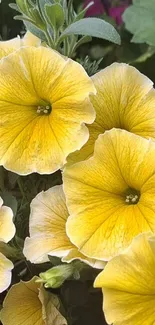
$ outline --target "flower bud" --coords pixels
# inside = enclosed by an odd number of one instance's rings
[[[64,282],[67,279],[73,275],[75,271],[74,266],[71,264],[68,265],[64,264],[66,265],[61,265],[54,267],[50,269],[45,272],[39,274],[40,278],[40,279],[37,280],[37,282],[40,282],[44,283],[45,288],[57,288],[61,286]]]

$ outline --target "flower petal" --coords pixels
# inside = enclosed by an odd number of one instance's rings
[[[22,40],[22,46],[34,46],[36,47],[41,45],[41,40],[29,31],[27,31],[24,36]]]
[[[43,320],[44,320],[46,325],[67,325],[67,322],[65,318],[60,314],[59,310],[61,306],[58,297],[50,292],[46,291],[45,291],[44,287],[41,287],[39,293],[39,298],[42,304],[42,314]]]
[[[33,279],[27,282],[25,282],[21,281],[21,282],[17,284],[12,286],[7,295],[5,299],[3,304],[3,308],[1,311],[1,320],[3,324],[4,325],[22,325],[20,324],[28,325],[32,324],[39,325],[44,325],[45,323],[42,318],[42,306],[41,302],[38,297],[39,292],[40,284],[39,284],[35,282],[36,278],[35,276]]]
[[[73,246],[70,241],[66,234],[65,229],[66,222],[68,215],[68,213],[65,201],[65,197],[61,186],[55,186],[45,192],[41,192],[35,197],[31,204],[30,225],[30,238],[26,239],[24,247],[24,254],[31,262],[36,263],[41,263],[48,260],[48,255],[57,256],[62,257],[63,255],[67,255],[67,253]]]
[[[17,37],[7,41],[0,41],[0,59],[19,49],[20,47],[25,46],[36,46],[36,47],[41,45],[41,40],[37,37],[28,31],[27,31],[23,38]]]
[[[6,56],[15,51],[22,45],[20,37],[17,37],[10,40],[6,41],[0,41],[0,59],[1,59]]]
[[[1,139],[0,150],[0,164],[5,166],[5,168],[24,175],[34,172],[38,172],[42,174],[54,172],[60,168],[65,164],[67,155],[80,148],[88,139],[88,130],[83,123],[92,123],[95,117],[95,112],[89,100],[89,92],[95,92],[94,85],[83,69],[80,65],[72,61],[62,57],[59,53],[50,49],[42,47],[27,47],[19,50],[0,61],[0,77],[1,81],[0,96],[0,135]],[[38,115],[37,110],[43,101],[52,106],[52,110],[50,114]],[[79,87],[79,80],[76,75],[80,72],[80,83],[82,88]]]
[[[106,262],[102,261],[101,261],[94,259],[89,258],[84,255],[79,251],[78,250],[77,248],[73,246],[73,248],[69,251],[67,255],[62,258],[62,261],[65,262],[69,263],[73,261],[78,259],[94,268],[100,269],[104,269],[104,268],[106,264]]]
[[[11,282],[12,274],[11,276],[11,271],[13,268],[14,267],[11,261],[6,258],[1,252],[0,255],[0,293],[6,290],[9,286]]]
[[[102,287],[104,296],[103,308],[108,324],[121,325],[151,325],[155,323],[154,304],[155,306],[155,236],[151,237],[151,234],[145,233],[136,237],[127,251],[120,255],[115,257],[108,263],[103,272],[99,274],[95,281],[94,287]]]
[[[113,128],[120,128],[142,136],[147,138],[151,137],[155,140],[155,128],[154,130],[155,118],[154,110],[155,102],[155,92],[152,81],[142,74],[135,68],[123,63],[113,63],[113,64],[104,69],[92,76],[92,79],[97,90],[97,94],[95,96],[91,96],[91,100],[96,112],[96,119],[93,124],[89,126],[90,137],[88,141],[80,151],[72,154],[68,158],[68,162],[71,163],[83,160],[88,158],[93,154],[95,141],[99,135]]]
[[[63,180],[64,178],[64,191],[66,196],[68,209],[70,216],[67,221],[66,229],[69,237],[73,244],[77,246],[81,253],[91,258],[106,260],[117,254],[127,247],[135,236],[144,231],[151,231],[155,232],[155,204],[152,204],[155,191],[155,146],[153,142],[123,130],[115,129],[104,133],[104,135],[100,135],[95,145],[94,156],[83,162],[80,162],[64,169]],[[140,198],[138,203],[129,205],[126,202],[126,192],[133,189],[140,192]],[[147,192],[149,187],[149,193]]]
[[[61,185],[53,187],[45,192],[39,193],[33,200],[31,204],[30,225],[29,223],[30,233],[30,237],[26,238],[23,252],[27,259],[34,263],[43,263],[49,260],[48,255],[60,257],[65,262],[70,262],[76,259],[79,259],[93,267],[100,268],[104,267],[105,263],[88,258],[78,251],[78,249],[72,244],[67,236],[66,231],[66,221],[68,217],[68,212],[65,199],[64,193]]]
[[[36,283],[37,277],[33,277],[30,281],[26,282],[22,281],[17,284],[12,286],[7,295],[5,299],[3,304],[3,308],[0,315],[3,325],[31,325],[29,324],[36,325],[67,325],[65,318],[61,315],[59,311],[60,303],[57,297],[51,293],[47,292],[40,283]]]
[[[0,202],[1,208],[0,206],[0,241],[2,241],[6,243],[8,242],[14,237],[15,233],[15,226],[13,222],[13,213],[11,209],[11,208],[4,206],[1,205],[2,203],[3,205],[3,201],[0,197],[1,204]]]

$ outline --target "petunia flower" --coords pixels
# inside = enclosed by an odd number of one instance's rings
[[[94,3],[90,6],[86,12],[86,17],[89,16],[87,17],[98,15],[100,15],[104,13],[104,7],[101,0],[93,0]],[[89,0],[85,0],[84,3],[84,7],[86,7],[93,1]]]
[[[4,242],[6,243],[11,240],[14,236],[15,232],[15,227],[13,223],[13,213],[11,209],[9,207],[3,206],[3,201],[1,197],[0,198],[0,242]],[[13,269],[13,265],[11,261],[6,258],[1,252],[0,254],[0,293],[7,289],[11,282],[11,270]]]
[[[54,50],[39,46],[41,47],[24,47],[4,58],[0,62],[0,78],[1,82],[0,93],[0,162],[5,168],[22,175],[29,174],[33,172],[37,172],[41,174],[48,174],[54,172],[60,168],[65,164],[67,155],[80,148],[88,140],[89,134],[88,130],[84,123],[92,123],[95,118],[95,112],[89,98],[89,94],[97,92],[92,82],[81,65],[69,59],[64,58]]]
[[[8,259],[1,253],[0,254],[0,293],[1,293],[6,290],[9,286],[11,282],[12,274],[11,272],[13,268],[13,263]]]
[[[64,262],[70,262],[76,259],[79,259],[92,266],[98,268],[103,268],[105,264],[101,261],[98,261],[88,258],[79,252],[77,248],[72,244],[66,234],[66,221],[68,217],[68,212],[65,199],[64,193],[61,185],[50,188],[50,189],[45,192],[39,193],[33,200],[31,204],[31,210],[29,227],[30,231],[30,238],[28,237],[26,238],[23,252],[27,259],[34,263],[42,263],[48,261],[48,255],[60,257]]]
[[[108,260],[128,247],[135,236],[143,232],[148,231],[155,232],[155,146],[154,142],[121,129],[112,129],[99,136],[95,146],[94,155],[89,159],[65,168],[63,173],[64,189],[68,210],[70,215],[67,221],[66,228],[67,234],[73,244],[77,246],[81,253],[89,257],[104,260]]]
[[[0,319],[3,325],[22,325],[20,324],[29,325],[55,325],[67,325],[65,318],[59,313],[60,304],[59,300],[56,295],[53,294],[46,291],[41,284],[36,282],[37,278],[38,277],[34,277],[34,278],[26,282],[22,281],[17,284],[13,285],[9,291],[3,303],[3,308],[0,313]]]
[[[19,36],[13,39],[6,41],[0,41],[0,59],[19,49],[20,47],[25,46],[40,46],[41,44],[41,40],[34,35],[28,31],[27,31],[24,37],[22,38],[19,37]]]
[[[103,308],[107,323],[115,325],[151,325],[155,323],[155,237],[148,233],[143,233],[135,238],[129,248],[122,254],[115,257],[110,261],[108,263],[103,272],[99,274],[95,281],[94,286],[102,288],[104,297]]]
[[[89,158],[93,153],[95,142],[99,135],[110,129],[115,128],[124,129],[128,131],[147,138],[151,137],[155,140],[155,127],[154,129],[155,121],[155,91],[153,88],[153,82],[133,67],[123,63],[115,63],[92,76],[92,79],[97,90],[96,96],[91,96],[91,100],[96,112],[96,121],[91,125],[89,127],[90,136],[88,141],[81,150],[70,155],[68,161],[72,163]]]

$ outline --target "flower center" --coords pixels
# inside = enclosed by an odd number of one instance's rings
[[[133,189],[128,189],[125,196],[125,203],[129,204],[129,205],[133,204],[137,204],[140,198],[140,192]]]
[[[48,115],[50,114],[52,109],[51,105],[41,105],[37,107],[37,113],[40,115],[45,115],[43,114]]]

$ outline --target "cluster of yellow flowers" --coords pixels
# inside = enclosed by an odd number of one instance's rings
[[[33,263],[43,263],[49,260],[48,255],[57,256],[68,263],[78,258],[95,268],[102,269],[95,281],[94,287],[102,287],[104,295],[103,309],[108,324],[121,325],[150,325],[155,323],[155,234],[155,174],[155,93],[152,82],[133,67],[119,63],[115,63],[90,78],[80,64],[64,57],[50,48],[41,45],[39,40],[28,32],[23,39],[0,43],[0,139],[0,164],[10,171],[25,175],[35,172],[42,174],[50,174],[62,168],[63,185],[56,186],[38,194],[32,201],[29,227],[31,236],[25,239],[24,256]],[[16,315],[16,325],[25,324],[29,315],[36,314],[31,323],[38,325],[44,325],[42,306],[42,287],[33,279],[29,283],[17,285],[11,289],[5,301],[1,316],[4,325],[8,325],[12,315]],[[0,220],[0,240],[7,241],[13,237],[15,231],[10,208],[2,207],[1,201]],[[11,280],[12,263],[0,254],[0,288],[1,292],[7,288]],[[24,314],[19,302],[23,294],[27,297],[27,313]],[[21,312],[16,314],[15,308],[9,309],[15,294]],[[23,290],[28,290],[32,293],[29,297]],[[32,298],[36,297],[33,309]]]

